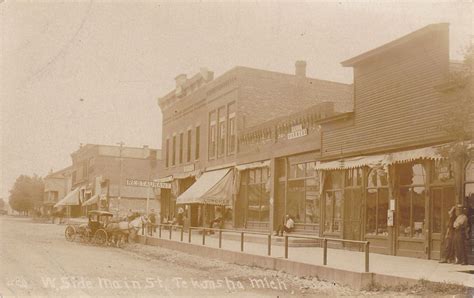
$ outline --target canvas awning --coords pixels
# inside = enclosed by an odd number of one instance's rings
[[[385,167],[392,164],[407,162],[419,159],[441,159],[443,158],[436,147],[426,147],[422,148],[379,155],[366,156],[362,156],[350,158],[327,162],[318,162],[315,169],[322,170],[328,170],[347,169],[356,168],[364,166],[374,167],[377,166],[383,166]]]
[[[203,173],[196,181],[196,182],[177,198],[176,204],[201,204],[224,205],[228,206],[232,204],[233,171],[230,169],[222,169],[220,170],[212,171]]]
[[[345,169],[349,169],[361,167],[366,166],[373,167],[379,165],[383,165],[387,159],[387,155],[383,154],[385,155],[363,156],[327,162],[318,162],[316,166],[316,170],[330,170]]]
[[[99,194],[96,194],[90,198],[85,202],[81,205],[83,206],[87,206],[95,204],[97,204],[99,200]]]
[[[261,161],[250,163],[239,165],[238,164],[235,168],[239,171],[241,171],[251,169],[266,167],[270,167],[271,160],[266,160],[265,161]]]
[[[81,188],[77,188],[67,194],[64,198],[54,205],[54,207],[66,206],[70,206],[79,205],[79,189]]]
[[[443,159],[442,155],[439,153],[437,148],[433,147],[427,147],[411,150],[391,153],[388,158],[386,164],[392,164],[413,161],[417,159]]]

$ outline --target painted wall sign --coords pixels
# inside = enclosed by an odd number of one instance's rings
[[[290,139],[292,139],[302,137],[307,135],[307,128],[302,129],[302,125],[296,125],[291,128],[291,132],[287,134],[287,138]]]
[[[126,184],[127,186],[144,187],[149,187],[158,188],[171,189],[171,184],[169,183],[158,182],[152,181],[143,180],[133,179],[128,178],[127,180],[126,178]]]

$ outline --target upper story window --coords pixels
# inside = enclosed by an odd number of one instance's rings
[[[165,163],[166,167],[169,167],[169,140],[170,142],[169,138],[166,139],[165,152]]]
[[[180,141],[179,148],[179,162],[180,164],[183,163],[183,158],[184,142],[184,133],[180,133],[179,138],[179,143]]]
[[[176,165],[176,135],[173,136],[172,147],[172,166]]]
[[[236,104],[231,102],[228,106],[228,154],[231,154],[235,152],[236,148],[236,128],[235,115],[236,117],[235,108]]]
[[[198,126],[196,127],[195,140],[195,160],[199,160],[200,156],[200,126]]]
[[[220,157],[224,155],[225,154],[226,134],[226,121],[227,119],[226,110],[225,106],[218,109],[219,124],[218,122],[218,156]]]
[[[214,111],[209,113],[209,135],[208,154],[210,159],[214,158],[216,157],[217,141],[217,113]]]
[[[192,131],[190,128],[187,132],[187,149],[186,153],[187,153],[186,161],[189,162],[191,161],[191,157],[192,143]]]

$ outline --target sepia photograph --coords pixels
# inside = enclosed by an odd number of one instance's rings
[[[0,297],[390,297],[474,297],[474,4],[469,0],[361,1],[254,1],[220,0],[212,1],[0,0]]]

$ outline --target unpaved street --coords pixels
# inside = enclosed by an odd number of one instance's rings
[[[55,225],[44,223],[33,223],[29,218],[0,217],[1,238],[0,261],[0,296],[20,295],[43,296],[141,296],[145,295],[164,296],[180,295],[193,296],[227,295],[244,296],[270,295],[274,296],[299,295],[355,295],[360,294],[347,288],[310,278],[299,278],[274,271],[235,265],[213,260],[211,255],[206,259],[164,249],[136,244],[130,244],[122,249],[84,244],[77,242],[67,242],[64,237],[65,225]]]

